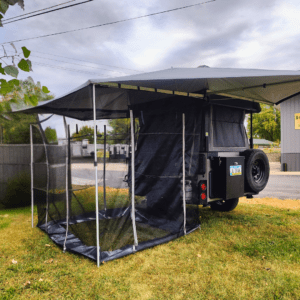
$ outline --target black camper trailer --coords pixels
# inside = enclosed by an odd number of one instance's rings
[[[136,178],[135,186],[137,195],[146,197],[149,209],[170,211],[170,202],[181,204],[183,195],[182,172],[182,157],[183,131],[184,129],[185,157],[185,203],[205,206],[210,205],[213,210],[230,211],[237,206],[239,197],[256,195],[266,187],[269,176],[269,164],[267,156],[262,150],[251,149],[251,141],[247,135],[244,123],[246,114],[251,115],[250,122],[253,113],[260,113],[260,104],[240,100],[220,100],[216,97],[208,99],[197,100],[176,96],[156,103],[150,102],[146,104],[132,106],[135,116],[139,121],[140,129],[138,135],[135,164]]]
[[[70,93],[22,111],[26,113],[51,114],[63,116],[66,142],[60,150],[61,155],[53,155],[52,145],[48,145],[42,132],[42,121],[35,125],[44,140],[44,155],[35,155],[35,140],[31,138],[32,202],[37,204],[38,216],[38,227],[45,231],[53,241],[67,250],[84,255],[99,262],[115,259],[171,240],[192,232],[200,227],[199,208],[202,204],[218,211],[231,211],[237,206],[239,198],[245,196],[250,198],[265,188],[269,177],[269,165],[267,157],[262,151],[253,149],[252,129],[248,137],[244,126],[245,116],[249,115],[248,122],[252,123],[252,115],[260,111],[260,103],[278,104],[300,92],[300,72],[244,69],[192,68],[188,69],[171,69],[116,78],[90,80]],[[94,197],[77,195],[78,187],[82,190],[90,188],[84,181],[73,181],[70,153],[70,127],[66,117],[82,121],[94,121]],[[111,172],[109,176],[120,175],[120,170],[115,172],[105,157],[101,160],[103,175],[102,179],[98,178],[99,173],[96,147],[99,140],[105,145],[110,138],[132,150],[124,161],[126,177],[120,179],[120,185],[106,193],[106,171]],[[97,121],[120,119],[130,119],[126,133],[120,136],[105,134],[97,134]],[[66,180],[56,180],[57,163],[64,171],[60,173]],[[43,168],[45,177],[38,176],[37,168]]]

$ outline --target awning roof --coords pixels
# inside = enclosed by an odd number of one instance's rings
[[[22,111],[28,113],[54,113],[59,115],[63,115],[82,120],[88,120],[92,119],[92,114],[93,84],[96,84],[96,97],[97,119],[114,118],[121,118],[127,116],[128,106],[153,101],[158,101],[170,97],[179,96],[213,100],[217,98],[219,102],[223,100],[234,99],[247,100],[253,102],[272,104],[277,104],[294,96],[300,93],[300,71],[282,71],[251,69],[217,68],[206,68],[175,68],[153,72],[115,78],[101,79],[92,79],[66,95],[57,98],[46,102],[41,102],[38,106]]]

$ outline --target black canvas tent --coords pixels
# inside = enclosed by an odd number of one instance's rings
[[[59,195],[50,188],[51,168],[49,159],[52,151],[45,141],[44,159],[47,166],[47,180],[38,188],[32,183],[32,200],[37,203],[39,212],[39,227],[46,231],[55,242],[68,250],[86,255],[99,263],[119,257],[165,242],[193,231],[199,227],[198,206],[191,195],[190,202],[186,202],[186,191],[185,184],[187,177],[192,182],[203,166],[199,153],[205,150],[208,142],[218,150],[226,147],[232,149],[245,149],[249,147],[245,135],[243,122],[245,113],[260,111],[259,103],[278,104],[300,92],[300,71],[280,71],[208,68],[182,69],[173,68],[161,71],[101,80],[90,80],[70,93],[22,111],[26,113],[54,114],[85,121],[94,119],[94,145],[95,189],[95,208],[87,210],[83,203],[74,198],[81,205],[73,205],[73,188],[70,179],[70,152],[67,145],[62,147],[63,158],[66,162],[64,193]],[[130,118],[130,129],[127,137],[122,141],[131,145],[131,154],[128,161],[127,181],[130,195],[126,201],[114,200],[112,205],[106,198],[104,177],[102,199],[99,204],[98,173],[96,120],[120,118]],[[80,224],[87,224],[82,231],[95,231],[95,241],[89,245],[83,242],[78,229]],[[217,107],[210,118],[219,130],[210,132],[202,129],[210,127],[205,120],[211,106]],[[140,131],[135,133],[135,119],[139,119]],[[39,162],[32,157],[32,172],[34,175],[34,164]],[[70,142],[70,134],[66,125],[66,139]],[[213,136],[212,140],[207,141],[207,135]],[[80,206],[83,210],[76,210]],[[103,249],[101,243],[106,245]]]

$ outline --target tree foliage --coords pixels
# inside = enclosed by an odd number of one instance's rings
[[[108,141],[109,144],[128,144],[130,140],[130,134],[131,130],[130,119],[113,119],[108,121],[109,125],[109,126],[113,129],[107,133],[110,135]],[[138,119],[136,119],[135,122],[135,132],[137,132],[138,131],[139,125]]]
[[[20,4],[19,5],[24,11],[24,0],[0,0],[0,27],[3,27],[1,20],[3,19],[4,15],[7,11],[9,8],[9,6],[12,6],[16,4]]]
[[[30,129],[29,125],[37,122],[36,115],[27,115],[22,113],[8,114],[15,108],[23,108],[32,105],[32,101],[35,106],[39,102],[49,100],[55,97],[50,94],[45,94],[42,90],[41,84],[39,82],[35,84],[32,78],[28,77],[25,81],[20,81],[19,86],[15,86],[10,93],[3,96],[4,101],[0,103],[0,125],[3,129],[3,137],[2,142],[8,144],[26,144],[30,143]]]
[[[261,112],[257,114],[253,114],[253,137],[258,138],[266,139],[270,141],[276,142],[280,142],[281,137],[280,124],[281,117],[279,108],[273,107],[263,104],[261,107]],[[247,128],[250,133],[250,121],[248,121]]]
[[[78,132],[78,135],[77,133],[73,133],[72,136],[73,140],[78,141],[82,141],[84,139],[88,139],[90,144],[93,144],[94,142],[94,127],[87,126],[82,126]]]
[[[107,133],[110,135],[109,139],[109,143],[112,144],[127,144],[130,136],[130,119],[113,119],[108,121],[110,126],[113,129]]]
[[[0,63],[0,74],[17,78],[20,70],[23,71],[28,72],[32,71],[32,63],[28,58],[30,55],[31,51],[26,48],[27,47],[22,47],[22,52],[20,55],[17,50],[17,49],[13,43],[10,43],[10,47],[16,52],[12,55],[8,55],[5,48],[2,44],[4,55],[0,57],[1,62]],[[0,80],[0,102],[3,102],[3,97],[9,93],[11,93],[14,88],[19,85],[20,81],[16,79],[7,80],[2,78]],[[0,0],[0,27],[3,26],[1,22],[2,19],[9,8],[9,7],[14,5],[18,3],[24,10],[24,0]],[[50,93],[46,87],[42,87],[43,93]],[[31,105],[37,105],[32,102]]]
[[[52,127],[47,126],[49,127],[46,127],[45,132],[44,130],[46,138],[49,143],[52,143],[57,142],[57,134],[56,130],[51,128]]]
[[[34,81],[30,76],[26,80],[22,81],[22,80],[18,81],[18,85],[13,86],[9,93],[2,95],[0,102],[0,113],[10,112],[16,109],[23,109],[32,106],[37,106],[38,102],[52,99],[55,97],[52,95],[48,95],[48,93],[44,93],[43,88],[40,82],[34,83]]]

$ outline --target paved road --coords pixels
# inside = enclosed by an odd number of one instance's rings
[[[95,181],[95,174],[94,170],[90,169],[80,169],[76,170],[72,169],[72,183],[76,185],[94,185]],[[127,173],[127,171],[107,171],[106,174],[106,186],[112,187],[115,188],[125,188],[129,185],[123,181],[124,177]],[[103,186],[103,171],[101,170],[97,172],[98,176],[98,182],[99,186]]]
[[[264,197],[275,197],[281,199],[300,199],[300,175],[296,175],[297,173],[292,174],[292,172],[285,173],[280,171],[280,164],[275,163],[271,164],[271,173],[268,184],[264,190],[255,197],[263,198]],[[127,188],[127,183],[123,182],[124,177],[127,173],[127,166],[124,164],[108,164],[106,170],[107,168],[106,177],[106,185],[111,187],[118,188]],[[95,176],[93,164],[91,163],[89,164],[76,164],[72,165],[72,180],[73,184],[88,185],[93,185]],[[103,185],[103,172],[101,169],[104,167],[99,164],[98,179],[99,185]]]
[[[271,174],[269,181],[266,187],[259,195],[253,197],[259,198],[268,197],[275,197],[281,199],[299,199],[300,201],[300,176],[290,175],[273,175]]]

